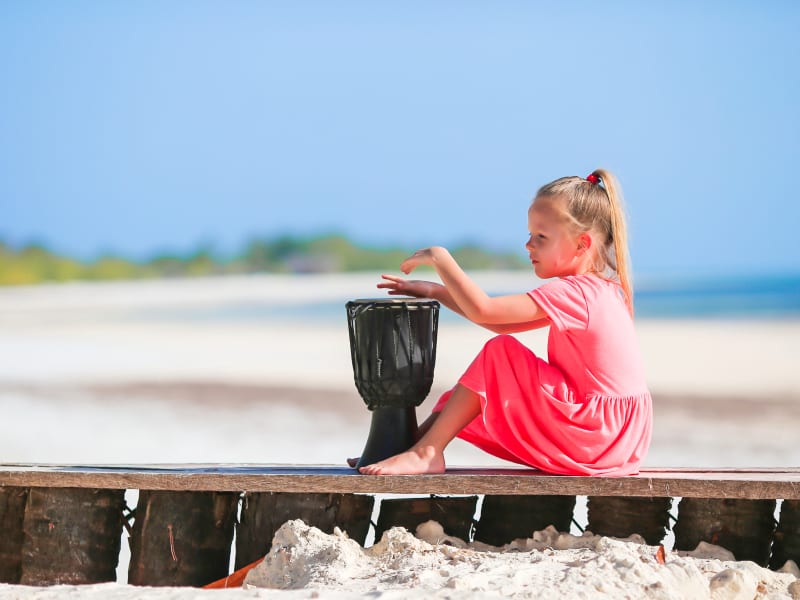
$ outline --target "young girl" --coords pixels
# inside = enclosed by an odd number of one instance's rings
[[[364,474],[442,473],[445,469],[444,449],[456,435],[498,457],[556,474],[621,476],[637,473],[651,437],[652,407],[634,332],[632,291],[628,269],[626,232],[620,188],[610,172],[598,169],[586,178],[564,177],[541,187],[528,211],[529,238],[526,246],[537,277],[554,280],[525,294],[489,297],[465,274],[444,247],[421,249],[401,264],[402,273],[409,274],[419,265],[432,265],[444,285],[386,275],[378,286],[390,294],[433,298],[477,324],[501,334],[509,334],[549,326],[548,363],[509,335],[499,335],[488,342],[452,390],[444,394],[420,429],[421,437],[410,450],[359,469]]]

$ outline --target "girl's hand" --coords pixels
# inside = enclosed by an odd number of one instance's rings
[[[438,250],[435,246],[419,250],[410,257],[408,258],[401,264],[400,269],[403,273],[408,274],[412,272],[417,267],[421,265],[433,265],[433,253]]]
[[[419,298],[434,298],[436,288],[441,286],[432,282],[416,280],[407,280],[396,276],[383,274],[382,277],[385,281],[376,285],[380,289],[387,289],[389,295],[401,295]]]

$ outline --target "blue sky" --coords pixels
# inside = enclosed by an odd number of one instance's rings
[[[527,205],[538,186],[563,175],[585,175],[599,165],[618,173],[628,205],[634,267],[638,271],[753,273],[800,269],[797,246],[800,137],[800,3],[794,2],[432,2],[108,2],[4,1],[0,8],[0,239],[17,245],[34,240],[84,258],[111,251],[143,258],[162,251],[185,252],[204,242],[229,253],[257,234],[343,232],[362,242],[411,246],[476,241],[496,249],[524,251]]]

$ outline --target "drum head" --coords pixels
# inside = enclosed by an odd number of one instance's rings
[[[408,297],[394,297],[390,298],[357,299],[349,301],[348,304],[363,304],[394,305],[406,304],[412,307],[416,305],[430,305],[432,304],[439,305],[438,301],[432,299]]]

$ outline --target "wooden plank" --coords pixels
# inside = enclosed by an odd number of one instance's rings
[[[569,495],[775,499],[800,499],[800,469],[789,468],[769,469],[643,469],[639,475],[618,478],[549,475],[532,469],[512,468],[449,468],[446,474],[402,476],[365,476],[350,468],[334,466],[299,465],[22,465],[0,465],[0,486],[27,487],[70,487],[120,489],[275,492],[426,494],[472,494]]]
[[[769,559],[775,525],[774,514],[777,501],[768,499],[751,500],[747,499],[728,499],[682,498],[678,506],[678,518],[673,528],[675,536],[674,550],[688,551],[695,549],[701,541],[720,546],[732,552],[738,561],[752,561],[762,566],[767,566]]]
[[[123,527],[124,489],[66,489],[59,487],[37,487],[29,490],[23,524],[24,539],[21,551],[21,570],[19,583],[26,586],[79,585],[115,581]]]
[[[202,586],[225,577],[229,572],[231,549],[240,494],[227,492],[199,492],[142,490],[139,495],[131,539],[131,555],[128,573],[128,583],[141,586]]]
[[[0,533],[0,574],[0,584],[4,583],[17,584],[20,580],[22,563],[21,561],[23,544],[25,539],[23,526],[25,511],[29,490],[25,488],[0,488]]]

